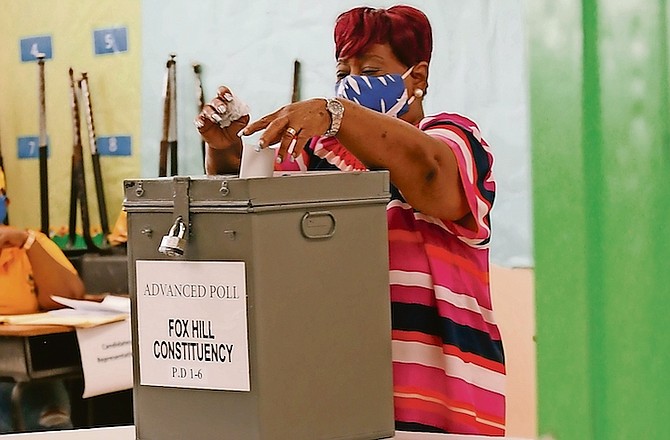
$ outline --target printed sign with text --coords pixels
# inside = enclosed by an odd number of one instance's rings
[[[197,261],[152,261],[136,260],[138,339],[139,349],[140,381],[142,385],[223,390],[250,391],[245,270],[245,262]]]

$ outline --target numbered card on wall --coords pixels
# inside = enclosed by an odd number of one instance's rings
[[[36,61],[39,54],[44,54],[45,59],[50,59],[53,57],[52,42],[51,36],[47,35],[43,36],[35,36],[21,39],[20,42],[21,61],[24,62]]]
[[[39,155],[39,136],[26,136],[24,137],[20,137],[17,139],[18,153],[18,159],[37,158]],[[50,152],[47,147],[47,155],[49,156]],[[48,138],[47,139],[47,145],[49,145]]]
[[[131,136],[125,135],[120,135],[116,136],[99,137],[97,140],[98,153],[101,155],[112,156],[131,156]]]
[[[127,28],[123,27],[117,28],[99,29],[93,31],[94,49],[96,55],[120,53],[128,51]]]

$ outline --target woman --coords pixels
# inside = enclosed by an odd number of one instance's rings
[[[319,98],[290,104],[250,124],[237,98],[224,86],[194,122],[208,145],[206,164],[208,173],[233,173],[239,168],[242,143],[235,133],[244,136],[263,130],[259,143],[262,149],[277,144],[277,169],[330,169],[351,170],[386,169],[390,171],[392,199],[387,208],[389,240],[393,338],[394,400],[397,430],[496,435],[504,435],[504,355],[499,331],[491,313],[488,247],[490,236],[489,215],[496,189],[491,170],[493,158],[475,123],[461,115],[446,113],[425,117],[421,101],[428,90],[428,74],[432,48],[431,26],[425,14],[409,6],[396,6],[388,9],[356,8],[338,16],[334,32],[337,66],[336,100]]]
[[[40,232],[22,230],[10,226],[0,225],[0,303],[0,315],[33,313],[63,307],[51,299],[52,295],[81,299],[84,294],[84,285],[73,266],[53,241]]]
[[[0,315],[33,313],[63,307],[51,299],[51,295],[55,295],[79,299],[84,296],[84,285],[74,268],[56,245],[42,233],[0,225]],[[70,401],[63,382],[58,380],[21,383],[21,413],[17,415],[25,431],[71,428]],[[0,382],[0,433],[17,431],[22,427],[14,426],[13,420],[17,414],[13,414],[11,397],[15,384],[7,382]]]

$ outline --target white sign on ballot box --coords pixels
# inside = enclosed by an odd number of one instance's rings
[[[136,285],[140,379],[140,385],[239,391],[250,391],[247,321],[245,262],[215,261],[159,261],[137,260],[136,265]]]

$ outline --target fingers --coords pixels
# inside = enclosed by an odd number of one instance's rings
[[[310,137],[301,134],[297,136],[290,142],[288,147],[285,153],[281,151],[277,153],[276,162],[281,164],[287,157],[292,163],[301,154],[304,149],[310,138]]]
[[[222,86],[217,89],[217,95],[208,103],[203,106],[202,110],[194,119],[194,123],[203,140],[207,143],[210,148],[217,149],[226,149],[232,146],[237,146],[241,145],[241,140],[236,134],[246,126],[249,120],[249,107],[238,98],[233,95],[229,88],[225,86]]]
[[[302,135],[302,129],[296,129],[288,125],[287,125],[282,134],[276,157],[277,163],[282,163],[287,158],[292,161],[299,156],[310,137]]]
[[[265,116],[258,120],[247,125],[247,126],[241,133],[241,135],[248,136],[261,130],[265,130],[259,139],[259,145],[262,149],[278,143],[282,141],[282,137],[285,135],[285,131],[288,127],[288,117],[284,115],[288,113],[287,107],[283,107],[278,110]],[[295,132],[290,134],[294,137],[297,133],[297,129]]]
[[[282,142],[285,137],[288,126],[288,119],[285,117],[277,117],[267,124],[264,131],[259,140],[259,144],[262,148]],[[290,135],[286,138],[290,140],[291,136]]]
[[[228,120],[228,125],[224,124],[224,121],[229,108],[225,100],[218,98],[214,98],[210,103],[206,104],[196,120],[207,120],[223,129],[232,122]],[[200,129],[200,125],[196,122],[196,126]]]
[[[224,128],[222,125],[223,122],[222,113],[215,104],[210,103],[205,105],[201,113],[208,120],[212,123],[220,127],[220,128]]]
[[[217,125],[222,128],[223,128],[226,113],[231,109],[231,104],[234,98],[229,88],[225,86],[221,86],[217,89],[217,93],[216,97],[203,107],[203,109],[199,115],[195,118],[194,123],[197,129],[202,133],[210,129],[213,125]]]
[[[249,124],[240,134],[246,136],[263,130],[259,140],[259,145],[262,149],[278,143],[277,161],[282,162],[286,157],[294,158],[298,157],[311,137],[323,134],[328,127],[324,128],[326,113],[323,109],[323,99],[313,99],[289,104],[272,113],[265,116],[260,119]]]
[[[284,108],[280,108],[280,109],[257,120],[247,125],[247,127],[239,134],[246,136],[253,134],[263,129],[267,129],[270,124],[277,119]],[[262,143],[260,147],[264,147],[278,142],[278,139],[271,143],[270,140],[267,136],[265,132],[261,138]]]
[[[206,110],[204,106],[202,112],[198,114],[194,120],[194,124],[199,132],[203,134],[214,126],[218,126],[218,123],[212,118],[211,113],[212,113],[211,109]]]
[[[208,104],[204,105],[202,110],[196,117],[193,122],[201,135],[205,136],[207,131],[216,125],[225,132],[229,126],[236,122],[237,130],[241,128],[237,122],[242,120],[246,123],[248,120],[248,106],[235,98],[229,88],[225,86],[222,86],[217,89],[216,97],[211,100]],[[227,133],[222,133],[225,137],[229,137]],[[209,133],[206,135],[210,136],[213,134]],[[219,136],[217,133],[213,136]]]
[[[269,147],[278,149],[276,159],[279,164],[286,158],[292,160],[300,155],[311,136],[307,133],[303,133],[303,128],[297,125],[291,125],[289,117],[292,108],[290,104],[253,122],[246,126],[239,134],[246,136],[264,130],[258,142],[260,148],[265,148]]]
[[[215,109],[218,114],[222,116],[227,112],[229,108],[226,104],[228,102],[218,97],[213,99],[212,100],[209,104],[211,107]]]
[[[214,98],[211,102],[203,106],[202,111],[198,114],[194,120],[194,124],[201,134],[205,132],[214,126],[225,128],[222,126],[223,120],[223,115],[227,110],[226,102],[219,98]]]
[[[272,132],[279,127],[284,127],[278,135],[280,140],[272,148],[277,148],[276,159],[276,163],[281,163],[286,159],[293,161],[300,155],[310,138],[311,137],[303,133],[302,129],[296,129],[288,125],[286,119],[281,120],[279,119],[271,123],[266,130],[266,134],[269,130]]]
[[[225,86],[220,86],[217,90],[217,98],[225,102],[232,102],[233,100],[233,95],[229,88]]]

